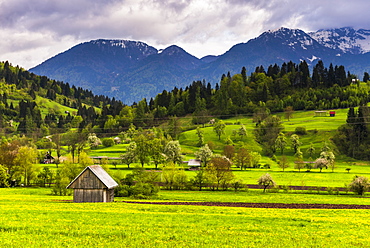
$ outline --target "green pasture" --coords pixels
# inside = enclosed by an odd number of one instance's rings
[[[284,129],[283,132],[287,133],[288,142],[289,144],[289,134],[293,134],[297,127],[306,127],[307,135],[300,135],[300,141],[302,142],[301,151],[304,153],[312,142],[316,150],[317,157],[320,153],[320,149],[325,142],[330,143],[330,139],[335,133],[338,127],[346,123],[346,118],[348,109],[335,109],[336,114],[335,117],[315,117],[315,111],[295,111],[289,121],[285,119],[283,113],[279,114],[281,118]],[[219,141],[211,125],[201,129],[204,135],[204,139],[206,143],[211,141],[215,146],[214,153],[221,153],[225,144],[225,138],[230,137],[236,145],[243,141],[250,150],[261,152],[261,146],[255,141],[253,132],[255,125],[250,116],[239,116],[224,121],[226,125],[225,132]],[[182,132],[179,139],[181,145],[186,154],[187,155],[191,156],[191,153],[199,149],[197,146],[198,138],[196,134],[196,130]],[[233,136],[233,131],[240,129],[240,124],[243,124],[246,128],[248,133],[246,138],[242,139],[238,136]],[[285,151],[287,156],[293,156],[293,153],[288,144]],[[278,151],[276,155],[280,155]]]
[[[321,148],[326,142],[334,148],[330,141],[330,137],[334,135],[337,127],[345,123],[347,113],[348,109],[336,109],[336,117],[315,117],[314,111],[300,111],[294,112],[289,122],[284,119],[284,113],[280,114],[287,134],[288,144],[283,154],[288,157],[289,165],[284,172],[278,167],[277,162],[266,156],[263,155],[259,163],[263,166],[267,164],[271,165],[269,169],[250,169],[242,171],[234,166],[232,168],[237,179],[242,179],[244,184],[256,184],[259,177],[265,173],[270,173],[278,185],[312,186],[327,187],[343,187],[351,182],[354,176],[365,176],[370,177],[370,167],[368,161],[358,161],[336,153],[335,166],[334,173],[330,168],[324,169],[320,173],[318,169],[311,169],[310,173],[303,169],[299,172],[294,166],[295,157],[289,143],[289,135],[294,131],[296,127],[306,127],[307,135],[300,135],[301,147],[305,161],[313,161],[319,156]],[[252,122],[251,116],[239,116],[224,120],[226,124],[225,134],[221,136],[220,141],[214,132],[212,126],[207,126],[200,129],[203,131],[205,143],[211,141],[214,145],[214,153],[222,153],[226,137],[230,136],[236,146],[242,142],[252,151],[262,152],[260,145],[255,141],[253,133],[256,124]],[[197,145],[198,139],[195,129],[182,132],[179,139],[184,157],[184,160],[195,158],[194,152],[198,151],[199,147]],[[126,151],[127,144],[120,144],[110,147],[105,147],[101,146],[97,149],[88,150],[89,155],[93,157],[99,156],[118,157]],[[134,163],[130,165],[130,170],[120,161],[115,161],[119,163],[117,166],[109,165],[113,172],[118,170],[122,171],[122,175],[130,173],[132,168],[136,166],[142,166],[138,163]],[[244,124],[248,132],[247,137],[241,138],[238,135],[234,136],[232,131],[240,129],[240,123]],[[314,157],[310,159],[306,150],[312,143],[315,148]],[[189,180],[195,176],[196,172],[192,171],[186,171]],[[154,165],[150,163],[145,165],[145,169],[155,169]],[[190,123],[191,118],[185,118],[183,121],[185,126]],[[281,158],[282,154],[277,150],[276,155],[277,159]],[[54,165],[44,165],[52,168]],[[350,169],[349,173],[346,169]]]
[[[36,102],[41,111],[42,116],[44,116],[49,113],[52,113],[58,115],[66,115],[66,111],[70,112],[71,114],[74,112],[76,112],[76,109],[70,108],[49,99],[38,96],[36,98]]]
[[[63,197],[49,196],[47,189],[20,189],[0,189],[0,238],[2,247],[160,247],[329,247],[362,247],[366,247],[370,244],[368,235],[370,210],[301,209],[274,209],[200,206],[176,206],[132,204],[124,203],[122,197],[113,203],[71,203],[72,196]],[[241,201],[244,196],[246,201],[265,197],[258,194],[253,196],[237,194]],[[169,192],[162,198],[167,199],[173,194],[175,199],[180,197],[178,192]],[[188,194],[196,199],[207,193],[189,192]],[[271,195],[271,199],[264,199],[271,202],[276,194],[265,194]],[[335,199],[343,199],[346,197],[329,196]],[[363,199],[352,197],[355,201]]]
[[[351,192],[346,193],[341,191],[339,195],[333,194],[329,194],[326,192],[317,193],[314,189],[310,194],[307,190],[304,194],[300,190],[284,192],[282,190],[278,193],[263,193],[263,189],[251,189],[247,191],[239,191],[237,192],[231,191],[173,191],[163,190],[159,192],[159,196],[155,199],[150,201],[189,202],[233,202],[264,203],[282,203],[291,204],[295,203],[308,204],[345,204],[368,205],[370,204],[370,199],[367,194],[363,197],[355,195]],[[116,201],[127,200],[123,198],[116,198]]]
[[[118,144],[111,147],[105,147],[101,146],[101,148],[97,149],[90,150],[89,152],[89,156],[95,157],[99,156],[116,157],[120,157],[120,155],[126,152],[126,146],[127,148],[128,144]]]
[[[334,109],[335,113],[335,117],[330,117],[329,114],[330,110],[327,111],[327,117],[318,117],[315,115],[315,111],[298,111],[293,113],[292,117],[288,120],[284,117],[284,113],[278,114],[282,121],[286,132],[294,132],[296,127],[305,127],[307,131],[314,130],[329,131],[336,130],[340,126],[346,123],[348,109]]]

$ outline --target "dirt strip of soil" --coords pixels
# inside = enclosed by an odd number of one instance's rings
[[[300,209],[370,209],[370,205],[362,205],[340,204],[307,204],[293,203],[289,204],[281,203],[260,203],[226,202],[150,202],[128,201],[123,201],[124,203],[145,204],[169,205],[184,205],[205,206],[209,206],[232,207],[256,208],[265,208]]]

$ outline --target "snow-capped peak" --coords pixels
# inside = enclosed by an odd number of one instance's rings
[[[342,52],[343,53],[360,54],[365,53],[370,51],[370,30],[366,30],[362,29],[356,30],[350,27],[343,27],[345,28],[331,29],[323,29],[316,31],[318,32],[313,32],[309,33],[310,36],[322,45]]]
[[[287,45],[291,47],[296,49],[300,48],[306,50],[308,49],[308,47],[313,45],[314,41],[312,38],[303,31],[299,29],[291,29],[283,27],[274,30],[270,30],[262,34],[260,37],[265,37],[265,39],[269,39],[271,37],[282,40],[282,44]]]

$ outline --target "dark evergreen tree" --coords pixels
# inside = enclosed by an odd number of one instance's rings
[[[364,72],[363,81],[363,82],[367,82],[370,81],[370,76],[368,72]]]
[[[247,71],[245,67],[243,65],[241,72],[242,78],[245,86],[246,84],[247,86]]]

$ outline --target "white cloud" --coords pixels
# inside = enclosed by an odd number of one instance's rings
[[[354,0],[349,2],[344,0],[329,0],[325,1],[313,0],[307,3],[295,0],[144,0],[78,0],[70,1],[48,0],[14,0],[10,1],[0,0],[0,60],[8,60],[13,64],[18,64],[27,68],[37,65],[46,59],[79,43],[93,39],[110,38],[139,40],[159,48],[164,48],[169,45],[176,44],[196,56],[201,57],[208,54],[221,54],[228,50],[234,44],[247,41],[257,36],[265,30],[278,28],[282,26],[290,28],[300,28],[306,31],[312,31],[323,28],[350,26],[358,28],[368,28],[370,17],[367,12],[370,6],[370,1]]]

